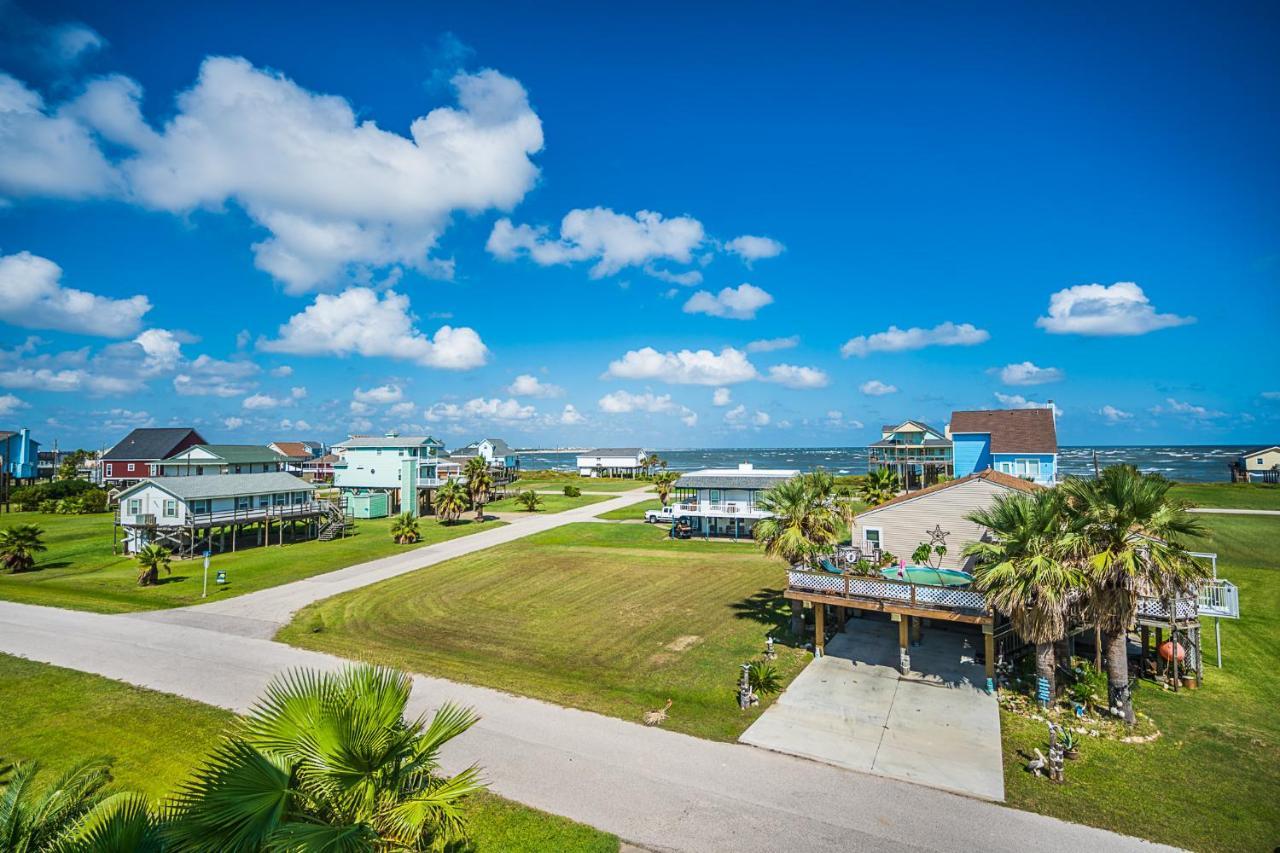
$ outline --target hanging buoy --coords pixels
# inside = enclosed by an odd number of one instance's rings
[[[1180,662],[1184,660],[1185,656],[1185,648],[1180,644],[1176,644],[1170,639],[1159,646],[1158,651],[1161,658],[1167,662],[1172,660],[1176,654],[1176,659]]]

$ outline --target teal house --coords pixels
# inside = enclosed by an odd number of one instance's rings
[[[0,431],[0,469],[12,481],[29,481],[37,478],[38,468],[39,443],[31,438],[29,429],[23,428],[17,431]]]

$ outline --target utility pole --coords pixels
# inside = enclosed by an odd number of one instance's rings
[[[1093,451],[1093,461],[1095,472],[1095,479],[1100,479],[1100,473],[1098,455],[1096,448]]]

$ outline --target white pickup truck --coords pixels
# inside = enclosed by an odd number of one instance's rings
[[[644,519],[646,523],[671,523],[675,519],[673,506],[665,506],[658,510],[647,510],[644,515]]]

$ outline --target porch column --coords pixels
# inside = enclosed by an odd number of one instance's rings
[[[984,645],[985,669],[987,679],[995,679],[995,661],[994,628],[993,624],[985,622],[982,626]]]
[[[899,645],[900,658],[899,669],[904,676],[910,673],[910,656],[908,650],[908,624],[905,617],[901,614],[895,613],[890,617],[898,623]]]
[[[923,628],[923,619],[920,617],[909,617],[910,623],[911,645],[917,647],[922,644]]]
[[[798,639],[802,639],[804,628],[803,603],[795,599],[790,600],[791,618],[791,633]]]
[[[815,652],[815,657],[820,657],[824,653],[825,637],[825,632],[824,617],[825,605],[816,602],[814,603],[815,617],[815,640],[814,644]]]

